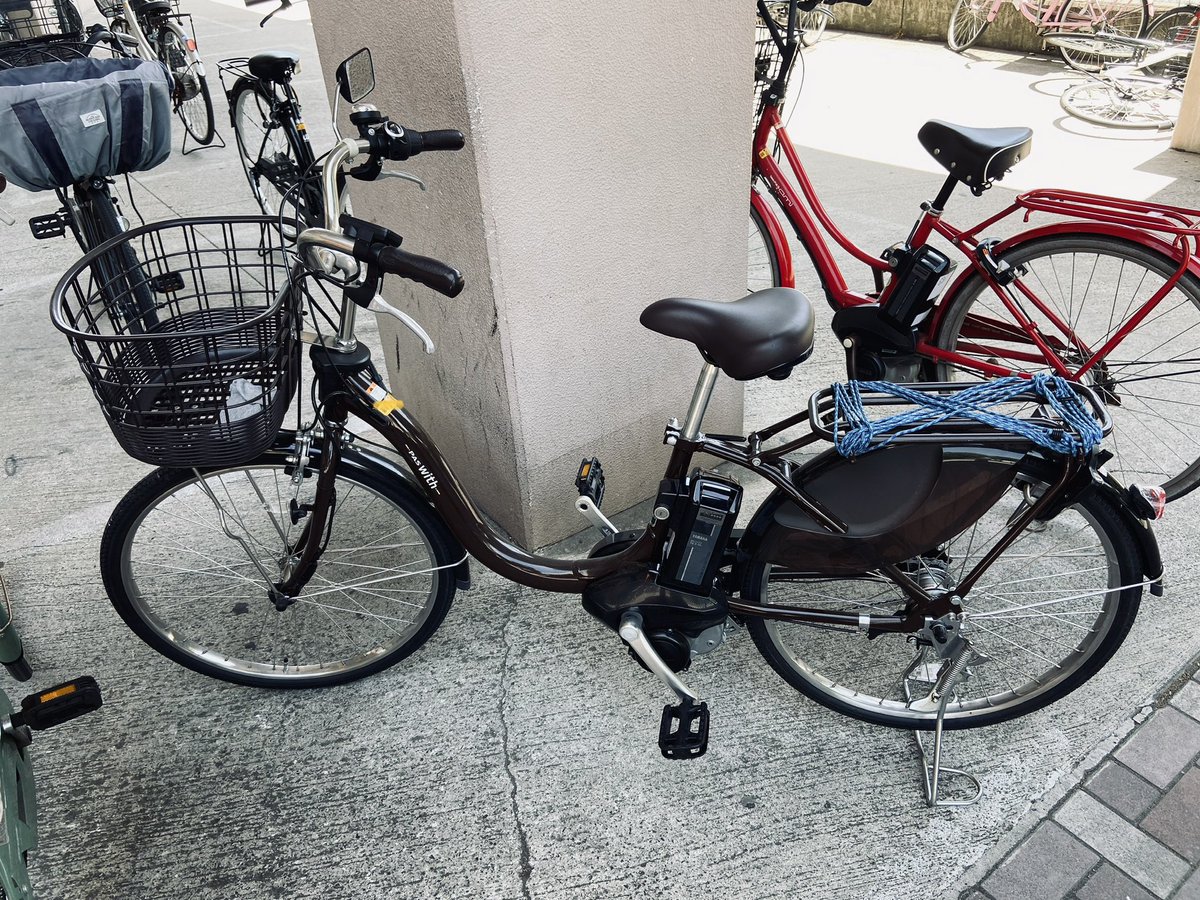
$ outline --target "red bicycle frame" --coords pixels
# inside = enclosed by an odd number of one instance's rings
[[[945,221],[933,203],[926,203],[906,242],[914,249],[924,245],[935,232],[959,250],[967,263],[934,311],[919,327],[916,343],[918,353],[930,359],[995,376],[1027,373],[966,355],[968,351],[1001,360],[1047,366],[1061,376],[1078,380],[1105,358],[1156,308],[1189,269],[1200,277],[1200,218],[1194,210],[1066,190],[1038,189],[1018,195],[1007,208],[963,231]],[[1107,235],[1134,241],[1175,261],[1179,267],[1099,348],[1089,348],[1066,322],[1019,277],[1004,286],[991,274],[981,258],[982,231],[1019,212],[1027,222],[1035,211],[1068,218],[1017,234],[993,248],[997,255],[1028,240],[1056,233],[1083,233]],[[809,254],[832,305],[843,308],[876,303],[885,304],[893,285],[883,276],[890,271],[887,262],[855,245],[836,225],[822,205],[781,120],[778,107],[768,104],[763,110],[754,136],[752,173],[766,185]],[[971,313],[963,324],[958,352],[937,347],[935,342],[948,302],[972,275],[980,277],[1012,317],[1007,321]],[[755,185],[751,191],[751,204],[764,223],[778,262],[781,284],[794,287],[794,267],[788,242],[770,204]],[[851,289],[829,246],[826,236],[872,271],[877,289],[868,293]],[[1026,312],[1025,303],[1043,315],[1054,333],[1047,334]],[[1083,360],[1070,367],[1062,356],[1067,349],[1076,350]],[[785,173],[776,155],[786,161],[796,184]],[[989,340],[1006,342],[1008,346],[993,345]],[[772,137],[779,153],[772,152]]]

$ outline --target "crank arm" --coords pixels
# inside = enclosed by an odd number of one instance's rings
[[[684,684],[659,656],[645,635],[642,629],[643,620],[641,614],[634,610],[629,610],[623,615],[618,633],[650,671],[674,692],[682,702],[697,704],[701,702],[700,697]]]

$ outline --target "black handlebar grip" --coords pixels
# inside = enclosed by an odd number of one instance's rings
[[[424,151],[433,151],[442,150],[455,151],[463,148],[466,143],[463,134],[457,130],[432,130],[423,132]]]
[[[409,253],[394,247],[385,247],[379,250],[377,259],[380,266],[385,272],[398,275],[420,283],[450,297],[455,297],[461,292],[465,284],[463,277],[456,269],[438,260]]]

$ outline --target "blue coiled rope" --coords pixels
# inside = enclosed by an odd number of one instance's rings
[[[1100,443],[1103,433],[1084,401],[1067,380],[1057,376],[1041,374],[1028,379],[1015,376],[986,381],[949,395],[937,395],[914,390],[902,384],[877,381],[854,381],[833,385],[835,419],[833,432],[835,447],[843,457],[855,457],[884,446],[903,436],[928,429],[953,418],[965,418],[1026,438],[1038,446],[1066,455],[1082,455],[1091,451]],[[995,412],[988,408],[1031,392],[1057,414],[1066,427],[1040,423]],[[862,391],[887,394],[915,405],[914,409],[873,421],[868,418],[861,396]]]

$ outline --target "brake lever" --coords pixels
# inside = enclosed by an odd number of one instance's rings
[[[431,354],[435,352],[435,344],[426,331],[410,316],[387,303],[380,294],[376,294],[367,306],[368,310],[389,315],[395,318],[403,324],[421,340],[426,354]]]
[[[418,177],[409,173],[398,171],[383,171],[377,176],[375,180],[386,178],[399,178],[414,183],[423,191],[427,190],[425,183]]]

